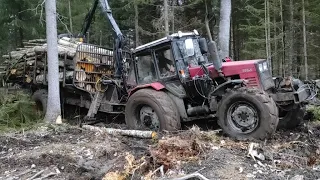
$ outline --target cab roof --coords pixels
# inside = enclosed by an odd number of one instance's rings
[[[172,34],[168,36],[151,42],[137,47],[131,51],[134,53],[150,48],[164,43],[169,42],[173,39],[176,38],[180,38],[190,36],[199,36],[199,34],[197,30],[192,31],[194,32],[182,32],[180,31],[177,33]]]

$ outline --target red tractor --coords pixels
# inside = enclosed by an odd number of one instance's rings
[[[126,83],[128,87],[129,96],[125,110],[126,123],[132,128],[146,127],[151,129],[170,130],[176,130],[180,128],[181,122],[218,117],[218,123],[227,135],[240,139],[254,138],[259,139],[269,138],[277,128],[279,121],[279,111],[283,114],[280,119],[282,127],[294,127],[302,120],[304,113],[304,103],[311,95],[311,91],[301,82],[297,80],[288,80],[284,81],[271,77],[270,68],[266,60],[262,59],[257,60],[233,61],[222,62],[218,55],[215,42],[211,42],[207,45],[206,39],[200,37],[198,33],[194,31],[189,33],[180,32],[133,49],[130,69]]]
[[[220,63],[215,42],[210,42],[208,48],[206,39],[200,37],[196,31],[189,33],[178,33],[136,48],[132,54],[132,60],[130,63],[130,69],[126,83],[129,88],[129,96],[125,111],[126,122],[130,128],[137,128],[146,127],[151,129],[170,130],[178,130],[181,126],[181,122],[218,117],[218,123],[226,134],[232,137],[243,139],[252,138],[263,139],[268,137],[273,134],[277,127],[279,119],[278,114],[278,109],[274,101],[266,91],[270,89],[274,88],[274,82],[268,68],[266,60],[259,60],[228,62]]]

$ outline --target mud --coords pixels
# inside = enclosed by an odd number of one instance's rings
[[[293,131],[278,131],[271,140],[263,142],[254,142],[260,145],[255,149],[265,156],[263,160],[255,159],[247,155],[250,142],[239,142],[220,135],[214,135],[206,139],[197,138],[195,142],[200,145],[190,149],[186,146],[181,149],[185,151],[189,150],[193,153],[182,152],[177,146],[172,145],[172,138],[178,138],[180,144],[189,144],[181,141],[189,139],[184,133],[169,134],[162,137],[161,141],[147,140],[117,136],[103,135],[84,130],[78,127],[65,125],[61,126],[41,126],[31,131],[0,135],[0,179],[27,179],[32,177],[36,179],[101,179],[109,172],[123,171],[127,165],[126,155],[131,154],[137,159],[144,157],[146,164],[140,172],[131,173],[129,178],[137,179],[161,166],[161,161],[156,161],[156,157],[161,160],[161,156],[155,157],[154,152],[169,153],[168,155],[173,156],[173,152],[180,152],[171,167],[166,164],[166,177],[176,177],[183,174],[198,172],[210,179],[290,179],[298,175],[302,176],[306,179],[320,179],[320,124],[313,124],[309,123]],[[122,125],[112,125],[115,127],[126,128]],[[196,135],[191,137],[198,137],[196,132],[188,132]],[[170,140],[167,145],[166,139]],[[159,177],[159,173],[154,173]],[[156,179],[154,175],[152,179]]]

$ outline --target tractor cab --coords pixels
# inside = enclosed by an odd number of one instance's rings
[[[196,67],[200,65],[208,63],[207,51],[207,43],[205,38],[201,38],[196,30],[194,32],[184,33],[180,32],[138,47],[133,50],[132,61],[130,64],[130,68],[128,76],[127,84],[132,87],[149,84],[156,82],[162,83],[180,80],[183,82],[190,77],[189,68],[192,67]]]

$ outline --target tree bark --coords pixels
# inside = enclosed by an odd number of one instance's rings
[[[210,41],[214,41],[213,40],[210,28],[208,17],[209,16],[208,11],[207,1],[205,0],[205,7],[206,11],[205,18],[205,24],[208,37]]]
[[[219,35],[219,41],[220,57],[223,59],[229,56],[229,51],[230,33],[230,27],[231,9],[231,0],[221,0],[220,11],[220,16]]]
[[[48,48],[47,56],[48,60],[48,103],[45,118],[47,122],[52,123],[54,122],[61,117],[60,100],[59,77],[56,75],[59,74],[58,48],[57,36],[57,32],[56,9],[56,0],[46,0],[45,4],[46,12],[46,29]]]
[[[293,22],[294,18],[294,13],[293,0],[290,0],[289,7],[290,14],[289,25],[289,51],[288,68],[285,69],[288,69],[288,75],[292,76],[293,74],[293,70],[294,68],[292,67],[293,65],[294,51],[294,36],[293,32],[294,26]]]
[[[137,0],[134,1],[135,18],[135,35],[136,47],[140,45],[139,28],[139,17],[138,4]]]
[[[303,41],[304,47],[303,45],[304,57],[305,79],[308,80],[308,64],[307,49],[307,45],[306,24],[305,6],[305,1],[303,0],[302,1],[302,10],[303,26]]]
[[[71,33],[73,33],[73,26],[72,15],[71,4],[71,0],[68,0],[69,15],[70,29]]]
[[[83,125],[82,128],[88,130],[100,133],[104,133],[112,135],[120,135],[133,137],[140,138],[148,138],[153,139],[157,138],[157,133],[153,131],[148,131],[132,130],[128,130],[116,129],[112,128],[98,127],[87,125]]]
[[[169,17],[168,10],[169,12],[168,7],[168,0],[164,0],[164,17],[165,31],[165,35],[168,36],[169,34],[169,19],[168,15]]]
[[[282,73],[280,68],[281,66],[281,59],[278,58],[278,41],[277,36],[278,34],[276,22],[277,14],[278,12],[274,10],[273,13],[274,17],[273,18],[273,29],[274,35],[273,33],[274,47],[274,53],[273,58],[274,56],[273,63],[274,67],[276,70],[275,72],[280,76],[282,76]],[[274,7],[277,7],[277,0],[275,0],[274,3]]]
[[[267,20],[267,15],[268,17],[267,12],[267,1],[269,0],[265,0],[264,7],[265,16],[264,19],[265,17],[264,21],[265,20],[264,24],[265,28],[265,40],[266,46],[265,44],[266,54],[268,63],[269,65],[269,55],[268,40],[269,42],[268,35],[268,29],[267,25],[268,27]]]
[[[282,0],[279,0],[280,9],[281,13],[280,11],[281,30],[282,36],[281,35],[282,56],[279,68],[280,68],[281,72],[282,72],[281,75],[286,76],[286,70],[285,72],[284,67],[286,67],[285,62],[286,53],[285,52],[285,27],[283,17],[284,12],[283,11],[283,7]]]
[[[270,0],[267,0],[267,26],[268,34],[267,32],[268,42],[267,46],[268,48],[268,54],[269,52],[268,58],[267,60],[269,65],[270,69],[269,69],[272,75],[273,66],[272,65],[272,57],[271,42],[271,29],[270,14]]]

